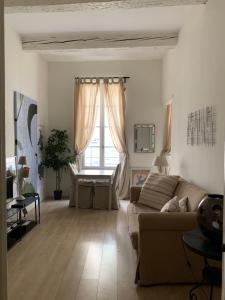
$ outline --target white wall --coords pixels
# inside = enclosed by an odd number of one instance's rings
[[[15,146],[14,142],[15,138],[14,131],[14,109],[13,94],[15,90],[33,99],[38,101],[38,125],[44,125],[47,133],[48,127],[48,64],[37,54],[26,53],[22,49],[21,42],[18,34],[14,31],[6,24],[5,33],[5,78],[6,82],[5,86],[6,100],[6,156],[11,156],[15,155]],[[41,191],[42,195],[44,193],[42,185]]]
[[[179,43],[176,49],[169,52],[164,60],[163,69],[163,100],[167,102],[172,95],[174,99],[173,126],[172,135],[172,146],[171,169],[173,173],[177,173],[190,180],[198,184],[210,192],[219,193],[224,193],[224,151],[225,129],[225,36],[224,34],[225,22],[224,14],[225,10],[225,0],[210,0],[206,6],[196,7],[191,11],[190,16],[180,34]],[[215,147],[197,146],[187,146],[186,142],[187,130],[187,114],[198,109],[200,109],[212,104],[216,105],[217,121],[217,132],[216,137],[217,141]]]
[[[161,69],[162,65],[160,60],[153,61],[122,61],[102,62],[68,63],[49,63],[49,129],[64,129],[68,131],[71,141],[73,138],[73,105],[74,77],[79,76],[131,76],[127,83],[127,132],[129,147],[131,166],[136,167],[150,167],[152,160],[156,154],[136,154],[133,150],[133,126],[137,123],[154,123],[156,126],[156,153],[160,153],[162,142],[162,131],[163,109],[161,98]],[[64,192],[68,195],[69,183],[64,184]],[[51,193],[54,187],[52,182],[49,186],[49,193]]]

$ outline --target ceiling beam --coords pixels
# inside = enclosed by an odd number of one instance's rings
[[[119,8],[137,8],[154,7],[167,6],[190,5],[195,5],[206,4],[209,0],[91,0],[43,0],[5,0],[5,13],[30,13],[34,12],[38,13],[43,12],[55,12],[76,11],[90,9],[96,9]]]
[[[126,33],[102,33],[80,34],[73,34],[69,33],[67,34],[58,34],[53,36],[44,34],[27,37],[22,37],[22,45],[24,50],[34,51],[55,50],[68,50],[85,49],[108,48],[123,48],[144,47],[167,46],[173,46],[177,44],[178,38],[178,33],[166,34],[138,33],[134,34]]]

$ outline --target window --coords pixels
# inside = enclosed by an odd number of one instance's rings
[[[100,168],[102,169],[107,168],[107,169],[111,168],[115,168],[119,162],[120,158],[119,154],[115,148],[112,140],[109,127],[107,107],[106,107],[104,99],[103,86],[101,86],[100,91],[97,107],[97,115],[96,124],[91,141],[86,150],[83,156],[83,168]]]

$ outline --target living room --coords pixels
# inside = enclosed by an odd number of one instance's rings
[[[74,132],[74,92],[75,78],[92,78],[129,77],[123,83],[126,90],[126,133],[130,170],[149,169],[157,173],[157,167],[152,165],[156,157],[161,153],[164,143],[165,113],[167,105],[172,103],[172,121],[171,152],[166,158],[169,165],[167,168],[170,175],[178,175],[209,193],[224,194],[224,99],[225,93],[223,81],[225,73],[225,40],[223,32],[225,4],[223,0],[163,1],[141,1],[134,4],[124,3],[130,1],[105,1],[106,4],[94,4],[95,9],[89,7],[79,8],[69,5],[80,1],[71,1],[60,8],[61,0],[56,6],[43,3],[16,3],[12,1],[5,1],[5,111],[6,158],[15,156],[14,103],[14,91],[18,92],[38,102],[38,125],[43,128],[45,144],[52,129],[66,130],[69,137],[69,146],[73,152]],[[71,188],[69,173],[63,175],[62,188],[64,201],[52,201],[55,181],[52,171],[45,169],[45,177],[39,184],[39,192],[41,200],[41,224],[37,226],[8,252],[8,299],[166,299],[188,299],[188,293],[194,283],[181,285],[160,285],[146,288],[134,284],[136,268],[136,253],[132,248],[126,221],[126,211],[127,201],[121,200],[121,208],[116,211],[68,208]],[[58,47],[57,39],[68,31],[81,35],[96,32],[107,32],[112,38],[114,31],[125,39],[137,39],[136,35],[146,33],[148,41],[126,41],[122,44],[102,46],[104,41],[94,48],[89,40],[81,49],[74,44],[72,49],[64,45]],[[212,106],[216,121],[215,136],[210,143],[201,144],[188,141],[188,120],[190,114],[203,110]],[[134,151],[134,128],[136,124],[155,124],[155,152],[139,153]],[[213,299],[220,299],[221,290],[217,287]],[[201,290],[197,292],[199,299],[208,299]],[[37,41],[44,37],[46,45],[40,46]],[[34,253],[37,247],[41,247],[36,258]],[[160,34],[161,40],[154,37],[155,33]],[[120,2],[119,6],[115,3],[110,4],[106,2]],[[67,225],[74,226],[74,231]],[[30,284],[34,287],[25,289]],[[148,33],[154,34],[150,39]]]

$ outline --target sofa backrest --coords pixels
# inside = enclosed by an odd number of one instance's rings
[[[188,197],[188,211],[192,212],[196,211],[200,202],[204,197],[207,193],[206,191],[199,187],[195,185],[184,180],[180,180],[176,188],[174,195],[178,196],[178,199],[180,199],[184,197]]]

